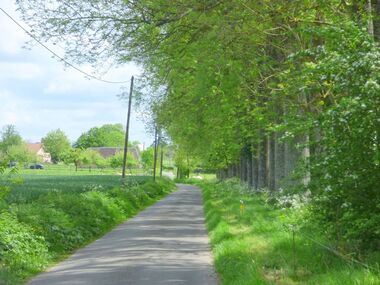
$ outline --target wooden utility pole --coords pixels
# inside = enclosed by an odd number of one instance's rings
[[[132,96],[133,90],[134,76],[131,77],[130,89],[128,106],[128,110],[126,128],[125,138],[124,147],[123,166],[122,172],[122,176],[123,180],[125,177],[126,167],[128,148],[129,133],[130,119],[131,110]]]
[[[160,146],[160,152],[161,150],[160,157],[160,177],[162,177],[163,169],[163,145],[162,138],[162,134],[160,131],[160,140],[159,138]]]
[[[158,137],[157,139],[158,134],[157,127],[155,127],[155,132],[154,139],[155,137],[154,144],[154,158],[153,175],[153,181],[157,180],[156,179],[156,175],[157,159],[158,143]]]

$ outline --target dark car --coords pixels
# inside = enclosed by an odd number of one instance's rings
[[[8,163],[8,167],[11,168],[16,167],[17,163],[14,161],[12,161]]]
[[[28,168],[33,169],[44,169],[44,165],[40,164],[33,164]]]

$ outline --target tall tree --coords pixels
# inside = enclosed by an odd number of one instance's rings
[[[41,140],[46,151],[50,153],[52,158],[52,162],[56,163],[63,160],[65,154],[71,147],[70,141],[69,140],[67,136],[62,130],[58,129],[51,131]]]
[[[85,149],[91,147],[122,147],[124,142],[124,130],[122,124],[106,124],[100,127],[94,127],[89,130],[81,135],[78,139],[75,144],[76,147]]]
[[[14,125],[6,125],[5,127],[4,125],[2,132],[1,131],[0,151],[6,153],[8,149],[12,146],[18,146],[22,144],[22,139],[18,132],[17,131]]]

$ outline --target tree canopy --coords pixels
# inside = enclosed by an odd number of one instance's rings
[[[1,131],[0,151],[4,153],[6,153],[8,149],[12,146],[18,146],[22,144],[22,139],[18,132],[17,131],[14,125],[6,125],[5,127],[4,125],[2,132]]]
[[[66,152],[71,148],[71,145],[69,140],[67,136],[62,130],[58,129],[50,131],[43,139],[42,137],[42,142],[46,151],[50,153],[52,158],[52,161],[56,163],[57,162],[62,161],[64,157]]]
[[[22,138],[17,131],[15,125],[5,125],[3,129],[0,142],[0,161],[5,165],[12,163],[18,163],[20,166],[28,162],[36,161],[36,156],[30,152],[27,148],[25,143]]]
[[[94,127],[89,130],[81,135],[75,143],[75,147],[81,148],[85,149],[91,147],[119,147],[123,146],[124,142],[125,133],[122,124],[106,124],[100,127]]]
[[[25,19],[39,38],[65,45],[66,56],[81,62],[99,63],[106,60],[121,63],[132,59],[142,65],[145,71],[144,77],[159,95],[150,98],[151,108],[158,127],[165,129],[181,154],[202,159],[210,167],[220,169],[219,177],[238,176],[255,188],[275,190],[298,187],[312,191],[314,199],[312,208],[327,233],[355,242],[358,247],[377,247],[380,234],[373,225],[380,225],[380,215],[372,215],[380,204],[380,193],[377,188],[380,170],[380,76],[380,51],[378,43],[380,32],[380,6],[376,0],[362,1],[283,0],[265,1],[242,0],[232,1],[221,0],[201,1],[190,0],[124,1],[55,1],[47,6],[43,0],[17,0]],[[296,178],[298,164],[302,168]]]

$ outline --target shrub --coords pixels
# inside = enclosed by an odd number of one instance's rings
[[[50,252],[61,252],[73,249],[84,241],[84,238],[76,228],[70,216],[60,209],[56,208],[51,205],[43,205],[40,200],[30,204],[12,205],[11,211],[16,215],[19,221],[33,226],[35,232],[39,235],[44,237]]]
[[[8,213],[0,213],[0,276],[8,276],[12,275],[21,278],[28,274],[40,271],[46,266],[49,259],[48,249],[44,238],[35,234],[31,226],[19,222],[16,217]]]

